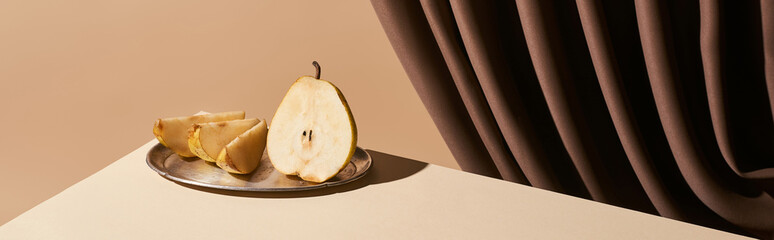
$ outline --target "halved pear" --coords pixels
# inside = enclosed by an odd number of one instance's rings
[[[267,152],[276,170],[287,175],[297,175],[304,180],[314,182],[323,182],[333,177],[348,164],[356,148],[357,136],[355,121],[347,102],[340,90],[330,82],[319,79],[319,64],[313,62],[317,70],[317,77],[304,76],[296,80],[286,94],[275,113],[267,139]]]
[[[267,126],[265,121],[261,121],[248,130],[241,134],[223,148],[220,152],[216,160],[216,164],[221,168],[231,173],[246,174],[255,170],[259,165],[265,149],[267,140]]]
[[[226,121],[193,124],[189,129],[188,144],[190,151],[203,160],[211,162],[215,162],[218,155],[223,148],[225,146],[240,135],[260,122],[258,118]]]
[[[161,144],[172,150],[179,155],[185,157],[193,157],[195,156],[190,150],[188,146],[188,129],[195,123],[199,123],[240,119],[244,119],[245,113],[244,111],[235,111],[231,112],[226,112],[182,117],[178,117],[158,119],[154,124],[153,133]]]

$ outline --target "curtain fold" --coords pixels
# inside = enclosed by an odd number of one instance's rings
[[[406,72],[462,170],[723,230],[770,239],[774,231],[774,76],[774,1],[727,1],[589,0],[563,1],[518,0],[512,1],[440,0],[371,0],[378,17]]]
[[[762,30],[764,45],[764,52],[765,76],[769,98],[770,112],[774,115],[774,1],[770,0],[763,0],[760,2],[761,8]]]
[[[683,220],[687,219],[670,195],[665,186],[667,184],[661,179],[657,170],[650,162],[653,160],[645,146],[627,97],[613,52],[612,44],[607,32],[607,27],[601,3],[596,0],[576,0],[586,40],[597,77],[608,109],[628,159],[647,195],[652,201],[659,214],[666,217]]]
[[[390,19],[393,27],[384,29],[388,36],[393,36],[390,40],[407,43],[402,46],[396,46],[395,51],[400,59],[405,71],[409,74],[413,85],[434,122],[444,138],[453,138],[458,140],[446,143],[455,159],[471,159],[471,161],[459,162],[460,167],[468,171],[487,176],[500,178],[500,174],[497,170],[485,148],[478,132],[472,126],[472,121],[465,108],[461,98],[454,85],[446,84],[451,78],[449,70],[444,63],[443,58],[437,46],[419,2],[415,1],[406,1],[398,3],[373,1],[372,4],[382,18]]]
[[[487,86],[487,82],[479,84],[476,75],[468,57],[466,49],[460,48],[461,44],[457,38],[457,26],[451,14],[451,7],[447,1],[421,0],[422,6],[433,33],[457,88],[478,132],[482,135],[483,141],[495,165],[505,180],[521,183],[528,183],[526,177],[516,163],[513,156],[505,145],[505,140],[501,136],[501,130],[494,120],[492,112],[483,93],[481,85]],[[533,178],[532,184],[552,188],[550,184],[545,184]],[[532,172],[529,165],[525,165],[528,172]],[[503,113],[499,108],[493,112]],[[510,133],[514,131],[504,131]],[[523,141],[528,145],[528,141]]]

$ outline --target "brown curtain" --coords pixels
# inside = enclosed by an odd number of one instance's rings
[[[579,0],[573,1],[541,0],[490,1],[472,0],[371,0],[380,21],[404,68],[452,153],[463,170],[710,227],[769,239],[774,229],[774,138],[774,0],[749,1],[685,0]]]

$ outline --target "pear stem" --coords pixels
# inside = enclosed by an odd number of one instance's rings
[[[321,68],[317,61],[313,61],[312,64],[315,67],[316,71],[315,77],[316,79],[320,79],[321,72]]]

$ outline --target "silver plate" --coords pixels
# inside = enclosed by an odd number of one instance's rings
[[[268,154],[264,154],[259,166],[254,172],[245,175],[231,174],[221,169],[216,165],[197,158],[182,158],[161,144],[157,144],[148,152],[146,160],[148,166],[162,176],[172,181],[209,188],[239,191],[265,192],[309,190],[345,184],[356,180],[364,176],[372,164],[372,160],[369,154],[358,146],[348,165],[335,176],[324,183],[316,183],[305,181],[296,176],[287,176],[275,170],[269,159]]]

